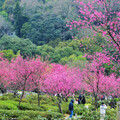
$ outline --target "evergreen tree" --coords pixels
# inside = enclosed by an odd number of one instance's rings
[[[17,36],[21,37],[21,35],[20,31],[22,27],[23,24],[21,20],[22,14],[21,8],[19,4],[19,2],[17,2],[17,3],[14,10],[14,28]]]
[[[16,33],[16,34],[18,37],[22,37],[21,33],[21,29],[24,23],[28,21],[28,17],[27,16],[23,16],[21,8],[19,4],[19,3],[18,1],[15,7],[13,15],[14,13],[14,29]]]

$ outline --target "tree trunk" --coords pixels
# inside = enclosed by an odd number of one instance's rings
[[[2,93],[2,94],[6,93],[6,89],[4,88],[0,88],[0,89]]]
[[[19,101],[18,110],[20,108],[20,104],[24,95],[25,87],[22,92],[22,94]]]
[[[14,93],[14,97],[15,99],[17,95],[18,98],[17,91],[18,90],[15,90]]]
[[[63,115],[62,108],[61,108],[61,98],[60,95],[58,95],[57,99],[54,96],[50,96],[55,99],[56,102],[58,104],[59,110],[60,113],[62,113]],[[58,100],[58,101],[57,101]]]
[[[65,102],[68,102],[68,97],[65,97]]]
[[[115,103],[114,96],[112,96],[113,104],[113,108],[115,108]]]
[[[40,107],[40,92],[38,92],[38,107]]]
[[[63,114],[61,106],[61,103],[58,103],[60,113],[62,113]]]
[[[93,94],[92,96],[92,106],[93,104]]]
[[[98,102],[97,95],[93,96],[95,97],[95,109],[98,109],[98,105],[97,100]]]
[[[58,104],[60,113],[62,113],[61,103],[62,99],[61,101],[61,97],[62,96],[58,95],[58,99],[59,103]]]
[[[26,86],[26,82],[27,78],[26,77],[24,82],[22,94],[19,101],[18,110],[20,108],[20,104],[24,95],[25,88]]]

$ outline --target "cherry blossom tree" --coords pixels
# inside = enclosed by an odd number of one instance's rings
[[[34,83],[32,86],[32,75],[35,74],[35,73],[39,66],[36,65],[37,62],[35,60],[31,59],[24,59],[20,56],[16,57],[18,58],[12,60],[10,64],[10,71],[9,76],[10,74],[9,86],[10,84],[12,88],[13,87],[17,89],[22,90],[22,94],[19,101],[19,106],[17,107],[20,107],[20,104],[22,99],[24,95],[25,90],[31,91],[31,89],[32,91],[34,87]]]
[[[114,84],[112,84],[111,92],[115,90],[117,86],[117,84],[115,76],[114,77],[114,79],[112,79],[113,77],[111,76],[105,76],[105,68],[103,66],[105,63],[110,64],[112,64],[110,57],[109,57],[102,53],[97,53],[94,55],[90,55],[89,54],[88,59],[90,59],[90,63],[86,65],[86,67],[83,71],[83,78],[82,82],[85,90],[93,94],[93,95],[95,99],[95,108],[97,108],[97,104],[98,98],[99,95],[103,93],[102,92],[109,94],[107,89],[107,91],[105,91],[104,86],[104,85],[108,86],[106,88],[110,87],[110,85],[111,87],[110,82]],[[107,84],[104,84],[105,83]]]
[[[88,1],[77,0],[73,1],[76,2],[79,6],[79,20],[77,21],[73,20],[72,22],[68,22],[71,24],[66,26],[69,26],[71,30],[73,26],[78,28],[78,30],[82,28],[89,28],[94,31],[95,34],[94,35],[99,32],[100,33],[104,36],[107,36],[108,44],[111,43],[113,43],[109,45],[111,45],[119,51],[120,51],[120,9],[116,9],[114,9],[115,6],[119,6],[117,7],[119,8],[120,4],[120,2],[117,0],[94,0]]]
[[[49,63],[48,65],[47,61],[42,62],[40,57],[37,58],[32,60],[34,64],[31,65],[35,68],[33,69],[35,69],[34,74],[31,75],[31,89],[32,87],[34,91],[35,89],[38,95],[38,105],[40,108],[40,99],[41,91],[44,91],[44,81],[46,77],[47,73],[48,74],[50,70]]]
[[[59,64],[50,64],[52,65],[52,69],[51,73],[48,74],[46,78],[44,83],[45,91],[51,94],[54,98],[56,101],[59,107],[60,112],[62,113],[61,104],[61,95],[65,95],[66,97],[70,95],[76,91],[80,89],[81,81],[81,74],[79,69],[75,68],[68,68],[67,66],[63,66]],[[56,94],[57,94],[59,98],[57,102],[57,99],[53,96]]]
[[[112,95],[113,96],[118,95],[119,96],[120,95],[119,90],[120,92],[120,78],[116,78],[115,74],[111,74],[110,76],[105,76],[101,75],[103,76],[101,80],[102,85],[101,83],[102,88],[101,86],[101,92],[104,92],[107,96]]]

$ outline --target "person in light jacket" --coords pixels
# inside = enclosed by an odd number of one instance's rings
[[[100,115],[102,120],[104,120],[107,107],[102,101],[102,104],[100,106]]]

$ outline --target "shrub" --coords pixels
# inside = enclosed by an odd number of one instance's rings
[[[85,106],[81,104],[79,105],[74,105],[74,113],[77,113],[78,115],[82,115],[83,113],[88,111],[86,107],[85,109]]]
[[[62,106],[62,110],[64,114],[69,114],[70,112],[68,108],[69,104],[69,102],[64,102],[63,104],[62,102],[61,108]]]
[[[28,116],[20,116],[19,115],[18,120],[30,120],[32,119]]]
[[[11,100],[15,101],[19,101],[20,98],[14,98]]]
[[[57,105],[45,104],[40,106],[40,107],[44,108],[44,110],[48,111],[57,112],[58,110],[58,106]]]
[[[42,106],[39,107],[35,104],[23,103],[21,103],[20,106],[20,108],[18,109],[23,110],[34,110],[45,111],[46,110],[44,106],[40,107]]]
[[[11,100],[12,98],[13,100],[13,93],[7,93],[3,94],[3,97],[5,97]]]
[[[117,113],[116,109],[111,108],[113,109],[107,108],[106,112],[106,116],[105,120],[112,120],[116,119],[116,113]]]
[[[42,118],[39,114],[36,118],[33,119],[38,120],[47,120],[47,118],[43,117]]]
[[[28,116],[27,118],[28,120],[30,116],[31,120],[35,120],[36,116],[40,116],[39,115],[42,117],[47,118],[47,120],[53,119],[57,119],[61,118],[62,120],[63,116],[63,115],[59,113],[51,112],[45,112],[47,111],[43,112],[30,110],[29,111],[25,110],[27,111],[16,110],[18,111],[12,110],[0,110],[1,115],[6,115],[10,118],[8,119],[13,118],[20,118],[20,116],[25,116],[23,117]]]
[[[9,97],[7,96],[0,96],[0,100],[9,100]]]
[[[120,102],[120,98],[114,98],[115,102],[116,105],[119,100]]]
[[[88,112],[84,112],[82,115],[82,116],[81,120],[100,120],[100,113],[98,112],[92,111],[94,112],[86,111]]]
[[[86,97],[86,103],[90,103],[91,105],[92,101],[92,97]]]
[[[10,103],[7,101],[0,101],[0,109],[15,110],[18,110],[17,106],[13,105],[15,104]]]
[[[95,106],[94,105],[90,105],[88,109],[90,110],[88,111],[95,111]]]

